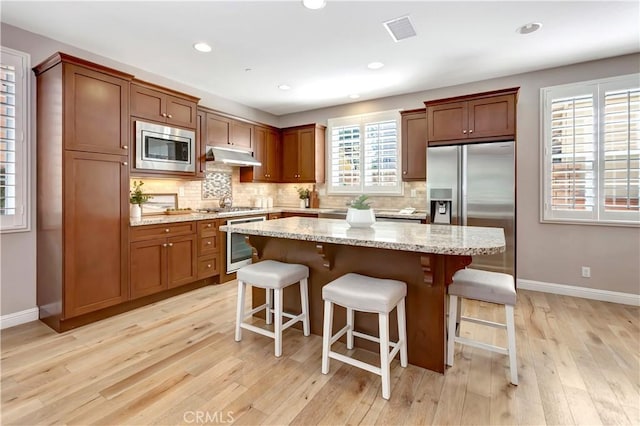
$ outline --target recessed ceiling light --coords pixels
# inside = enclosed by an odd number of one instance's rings
[[[289,85],[285,84],[281,84],[277,86],[280,90],[287,91],[285,90],[289,90],[292,88]]]
[[[384,67],[384,64],[380,62],[372,62],[368,64],[367,67],[372,70],[376,70],[381,68]]]
[[[516,32],[517,32],[524,35],[532,33],[538,30],[542,27],[542,23],[529,23],[527,24],[522,26],[517,29]]]
[[[360,95],[358,94],[353,94],[349,95],[349,98],[353,99],[357,99],[360,98]]]
[[[211,52],[212,50],[211,46],[206,43],[202,42],[198,42],[200,43],[195,43],[193,46],[197,51],[205,53]]]
[[[326,0],[303,0],[302,2],[305,7],[309,9],[315,10],[324,8],[326,5]]]

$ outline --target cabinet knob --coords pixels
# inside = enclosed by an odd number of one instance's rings
[[[123,167],[124,166],[127,166],[128,164],[128,162],[122,162]]]
[[[213,242],[209,241],[208,240],[207,245],[211,245],[212,243]]]
[[[127,148],[128,150],[128,146],[126,145],[122,146],[122,148],[126,150]]]
[[[168,246],[171,247],[173,246],[173,243],[168,243]]]
[[[168,227],[166,230],[165,228],[165,233],[169,233],[170,231],[170,230]]]
[[[470,131],[469,129],[469,133],[473,133],[473,132],[472,128]]]
[[[466,134],[468,132],[465,130],[463,130],[463,134]]]
[[[208,223],[210,224],[207,224],[207,227],[210,228],[212,227],[212,224]]]
[[[407,173],[407,171],[403,171],[403,175],[406,175]]]
[[[207,264],[207,268],[211,268],[213,266],[211,264]]]
[[[171,114],[167,114],[167,115],[168,118],[172,118],[172,115]]]
[[[166,243],[165,243],[161,246],[166,247],[169,245]]]
[[[167,117],[167,114],[166,113],[162,113],[162,114],[163,117]]]

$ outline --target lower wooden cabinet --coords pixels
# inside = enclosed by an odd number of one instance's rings
[[[203,279],[218,275],[220,274],[219,255],[220,246],[218,243],[219,234],[218,233],[218,220],[203,220],[197,222],[198,242],[197,279]]]
[[[144,296],[193,282],[198,279],[197,235],[194,221],[168,225],[153,225],[136,227],[131,230],[130,259],[130,294],[132,299]]]

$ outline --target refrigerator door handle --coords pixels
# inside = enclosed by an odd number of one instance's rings
[[[467,213],[468,209],[467,202],[467,156],[467,146],[463,144],[460,148],[459,166],[458,170],[459,172],[459,176],[460,190],[458,195],[459,199],[460,211],[460,224],[467,227]]]

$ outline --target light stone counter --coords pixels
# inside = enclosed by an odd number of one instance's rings
[[[351,228],[345,220],[293,217],[289,218],[260,222],[254,222],[220,227],[221,231],[278,238],[309,241],[416,252],[438,254],[471,256],[501,253],[505,251],[504,231],[500,228],[473,227],[441,225],[426,225],[414,223],[377,222],[370,228]]]

